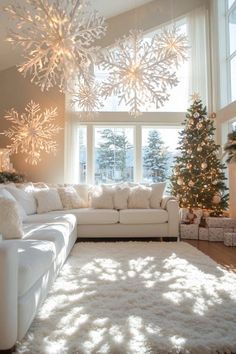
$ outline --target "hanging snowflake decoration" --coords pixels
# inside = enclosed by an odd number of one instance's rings
[[[94,42],[104,36],[106,31],[106,27],[104,23],[104,18],[99,16],[97,12],[91,10],[89,4],[84,0],[26,0],[27,5],[22,5],[22,1],[18,0],[16,5],[10,5],[4,9],[18,22],[15,24],[17,31],[11,31],[8,37],[8,41],[15,45],[20,46],[23,50],[24,63],[20,65],[18,70],[25,76],[29,73],[31,77],[31,81],[40,86],[42,91],[47,90],[54,86],[58,86],[62,92],[66,92],[68,88],[70,79],[73,73],[78,73],[82,76],[86,76],[89,67],[94,61],[98,51],[98,47],[93,46]]]
[[[142,109],[148,105],[155,104],[157,109],[170,99],[168,90],[176,86],[179,82],[176,75],[176,66],[180,60],[186,60],[186,43],[187,39],[184,35],[179,36],[176,27],[171,32],[164,31],[165,39],[161,39],[163,34],[157,34],[151,39],[144,39],[142,31],[130,31],[130,36],[117,41],[115,48],[104,52],[99,64],[102,68],[109,71],[109,75],[102,88],[102,95],[106,98],[112,95],[118,95],[120,105],[123,101],[130,109],[130,114],[136,116],[140,114]],[[170,32],[175,44],[170,47]]]
[[[5,118],[12,123],[12,127],[2,133],[11,140],[11,144],[6,148],[9,148],[11,153],[16,153],[20,152],[26,154],[25,162],[36,166],[41,160],[41,152],[51,153],[56,154],[57,144],[54,139],[54,137],[62,128],[54,124],[55,117],[57,116],[57,108],[51,109],[46,109],[42,114],[40,111],[40,106],[32,101],[26,106],[24,114],[19,115],[15,109],[12,109],[6,113]]]
[[[160,51],[163,51],[163,54],[169,56],[173,56],[173,60],[177,68],[181,64],[179,63],[186,61],[188,58],[188,52],[190,48],[188,42],[187,36],[179,31],[176,27],[175,25],[170,28],[166,28],[160,33],[158,33],[155,37],[155,42],[156,40]]]
[[[92,118],[100,111],[103,106],[102,98],[100,94],[101,90],[101,86],[98,82],[94,80],[93,76],[91,76],[86,79],[82,79],[78,80],[75,86],[71,95],[72,96],[71,103],[75,107],[76,111],[80,111],[81,113],[80,117],[82,118],[84,117],[87,119]]]

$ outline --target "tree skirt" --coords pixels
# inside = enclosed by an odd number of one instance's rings
[[[131,242],[115,243],[83,243],[75,245],[71,255],[61,271],[48,296],[26,336],[17,347],[17,352],[24,353],[58,354],[63,353],[110,353],[114,354],[137,353],[208,353],[236,351],[236,274],[228,272],[195,248],[183,242],[177,243]]]

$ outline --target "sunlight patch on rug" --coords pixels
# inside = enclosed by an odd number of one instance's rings
[[[119,242],[115,243],[83,243],[75,245],[71,254],[59,275],[26,336],[17,347],[17,353],[27,353],[60,354],[64,353],[95,354],[115,354],[186,353],[207,353],[236,351],[236,275],[225,270],[195,248],[183,242],[178,243],[142,242]]]

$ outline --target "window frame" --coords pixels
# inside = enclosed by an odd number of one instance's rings
[[[226,66],[227,86],[227,103],[230,103],[234,101],[232,97],[232,82],[231,67],[231,63],[234,58],[236,58],[236,48],[230,55],[230,23],[229,21],[231,13],[235,10],[236,10],[236,0],[234,0],[234,3],[228,9],[228,0],[225,0],[225,16],[226,36]]]

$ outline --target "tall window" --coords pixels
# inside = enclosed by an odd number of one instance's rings
[[[95,150],[94,154],[95,158],[95,174],[94,179],[96,184],[105,183],[127,181],[133,181],[134,177],[134,139],[133,128],[113,127],[95,127],[95,144],[94,148]]]
[[[229,92],[230,102],[236,100],[236,79],[235,81],[236,75],[236,0],[228,0],[227,3],[227,11],[226,15],[227,19],[227,30],[228,36],[227,57],[228,73],[229,73],[228,77],[229,85]]]

